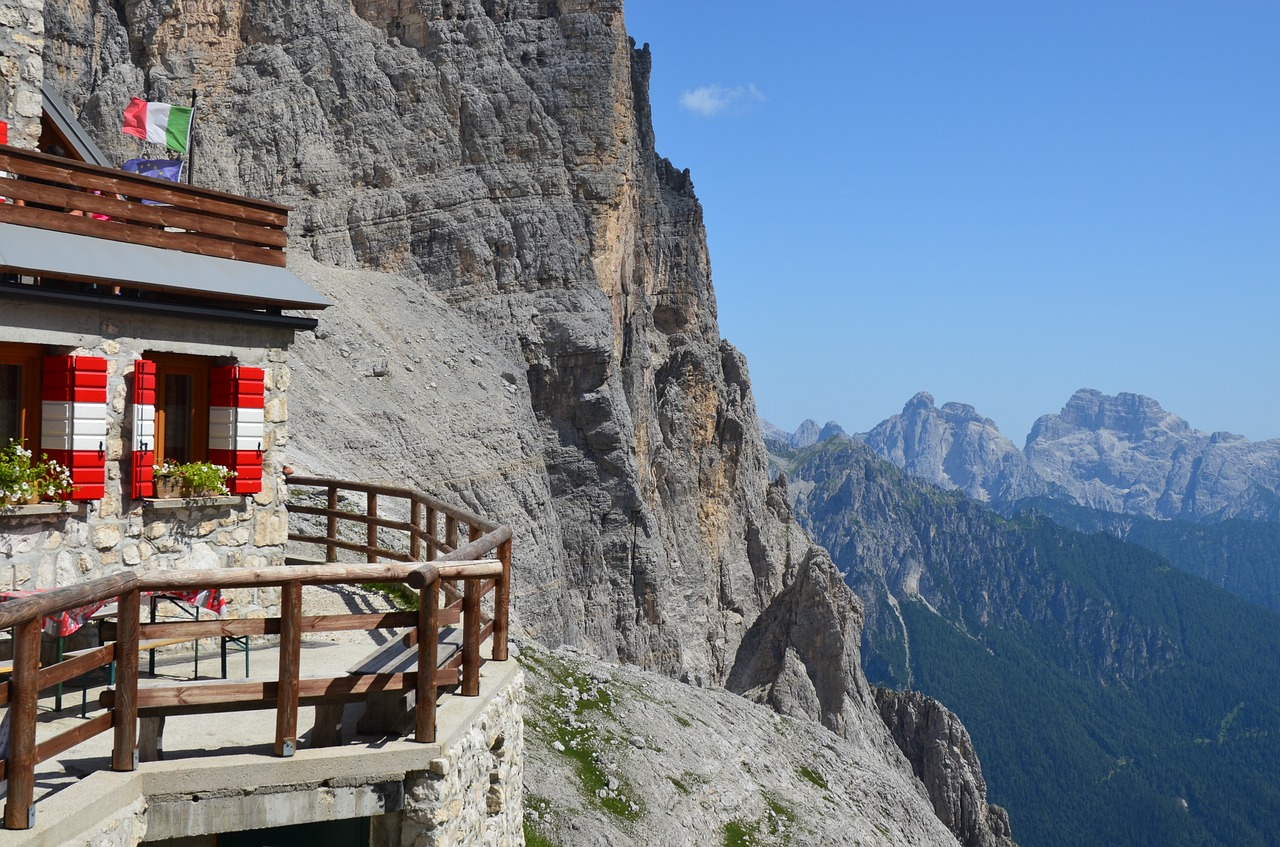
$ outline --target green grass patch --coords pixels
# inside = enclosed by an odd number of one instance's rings
[[[729,821],[724,828],[724,847],[748,847],[754,843],[752,839],[755,833],[755,828],[740,821]]]
[[[828,790],[829,786],[823,777],[815,771],[802,765],[798,770],[800,776],[821,789]]]
[[[521,662],[529,672],[550,683],[548,694],[532,703],[525,722],[526,729],[540,738],[552,749],[571,761],[583,793],[589,800],[616,817],[629,821],[637,821],[643,812],[638,800],[617,775],[618,787],[611,792],[608,788],[610,776],[598,751],[604,750],[614,738],[598,727],[580,718],[590,712],[597,711],[611,718],[614,700],[605,683],[599,683],[587,674],[577,673],[570,664],[545,654],[524,650],[520,655]],[[575,700],[569,694],[573,689],[579,693]],[[567,721],[565,715],[572,715],[573,721]]]
[[[361,589],[380,594],[386,597],[395,605],[402,610],[417,611],[419,607],[419,593],[403,583],[377,582],[361,584]]]
[[[679,792],[686,795],[691,793],[690,788],[683,782],[675,777],[670,777],[669,775],[668,779]]]
[[[523,824],[523,828],[526,847],[558,847],[555,843],[537,831],[535,827],[526,820]]]

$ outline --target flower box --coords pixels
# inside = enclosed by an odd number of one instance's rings
[[[170,460],[155,467],[154,486],[154,495],[156,499],[173,499],[206,498],[228,495],[227,480],[236,474],[223,466],[207,462],[178,463]]]

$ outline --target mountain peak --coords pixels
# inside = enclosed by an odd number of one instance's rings
[[[1100,432],[1106,431],[1122,435],[1131,440],[1147,437],[1154,430],[1163,430],[1171,434],[1194,435],[1194,431],[1186,421],[1162,408],[1155,399],[1140,394],[1124,392],[1111,396],[1095,389],[1083,388],[1076,391],[1057,415],[1044,415],[1036,421],[1027,439],[1027,444],[1059,439],[1078,431]]]
[[[930,408],[934,407],[935,403],[934,397],[927,391],[920,391],[908,400],[903,409],[903,415],[907,414],[909,410],[915,410],[923,408]]]

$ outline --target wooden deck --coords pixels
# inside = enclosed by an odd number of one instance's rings
[[[324,563],[256,569],[229,568],[201,571],[125,572],[0,604],[0,628],[12,628],[15,642],[12,678],[0,686],[0,703],[11,707],[7,755],[0,765],[0,780],[9,780],[3,825],[10,830],[31,827],[36,766],[101,733],[114,732],[110,769],[130,772],[137,767],[139,713],[149,717],[265,708],[275,710],[274,754],[288,758],[298,748],[298,706],[354,702],[397,691],[414,692],[413,739],[426,744],[435,740],[437,699],[440,689],[456,687],[462,696],[478,696],[482,645],[488,640],[493,661],[506,661],[511,571],[511,530],[411,490],[298,476],[289,480],[290,489],[321,488],[329,508],[305,507],[301,514],[324,518],[325,534],[290,533],[291,540],[321,545],[333,555]],[[148,639],[189,639],[232,636],[273,637],[278,645],[278,665],[274,676],[233,681],[171,682],[139,688],[139,654]],[[145,623],[140,620],[140,592],[279,587],[281,608],[277,617]],[[304,633],[393,629],[408,629],[408,656],[331,676],[305,676],[301,670],[301,644]],[[114,640],[41,668],[40,664],[41,622],[48,614],[113,600],[119,611]],[[100,701],[102,711],[62,733],[36,742],[39,692],[115,662],[117,683]],[[360,585],[373,582],[402,583],[417,596],[417,611],[304,616],[301,608],[304,585]],[[379,500],[396,499],[409,514],[409,521],[378,517]],[[359,493],[366,507],[363,513],[340,509],[340,492]],[[357,550],[366,563],[336,561],[344,550]],[[342,531],[353,521],[365,543],[355,543]],[[379,537],[379,530],[403,533],[400,544]],[[445,638],[442,657],[442,629],[454,625],[458,634]],[[411,558],[425,547],[427,562]],[[459,542],[459,529],[465,529],[467,542]]]

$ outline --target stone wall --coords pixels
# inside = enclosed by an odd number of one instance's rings
[[[6,323],[0,327],[0,342],[39,344],[49,354],[94,355],[108,361],[108,436],[106,442],[106,490],[103,499],[71,504],[60,510],[52,505],[0,508],[0,587],[7,589],[46,589],[100,577],[122,569],[175,570],[283,565],[288,528],[281,471],[287,438],[286,393],[291,375],[286,360],[292,331],[105,309],[6,301],[0,304]],[[258,495],[173,501],[135,500],[130,496],[133,362],[155,352],[205,356],[220,364],[237,363],[264,368],[266,385],[263,489]],[[229,597],[240,616],[263,613],[276,593],[243,592]]]
[[[44,41],[44,0],[0,0],[0,120],[9,123],[9,144],[35,150],[41,126],[43,69],[42,52]]]
[[[458,844],[473,847],[516,847],[523,844],[523,774],[524,762],[523,711],[525,696],[523,672],[490,699],[483,710],[439,757],[432,760],[427,772],[406,777],[405,807],[400,819],[398,847],[451,847]],[[398,844],[388,839],[388,847]]]

